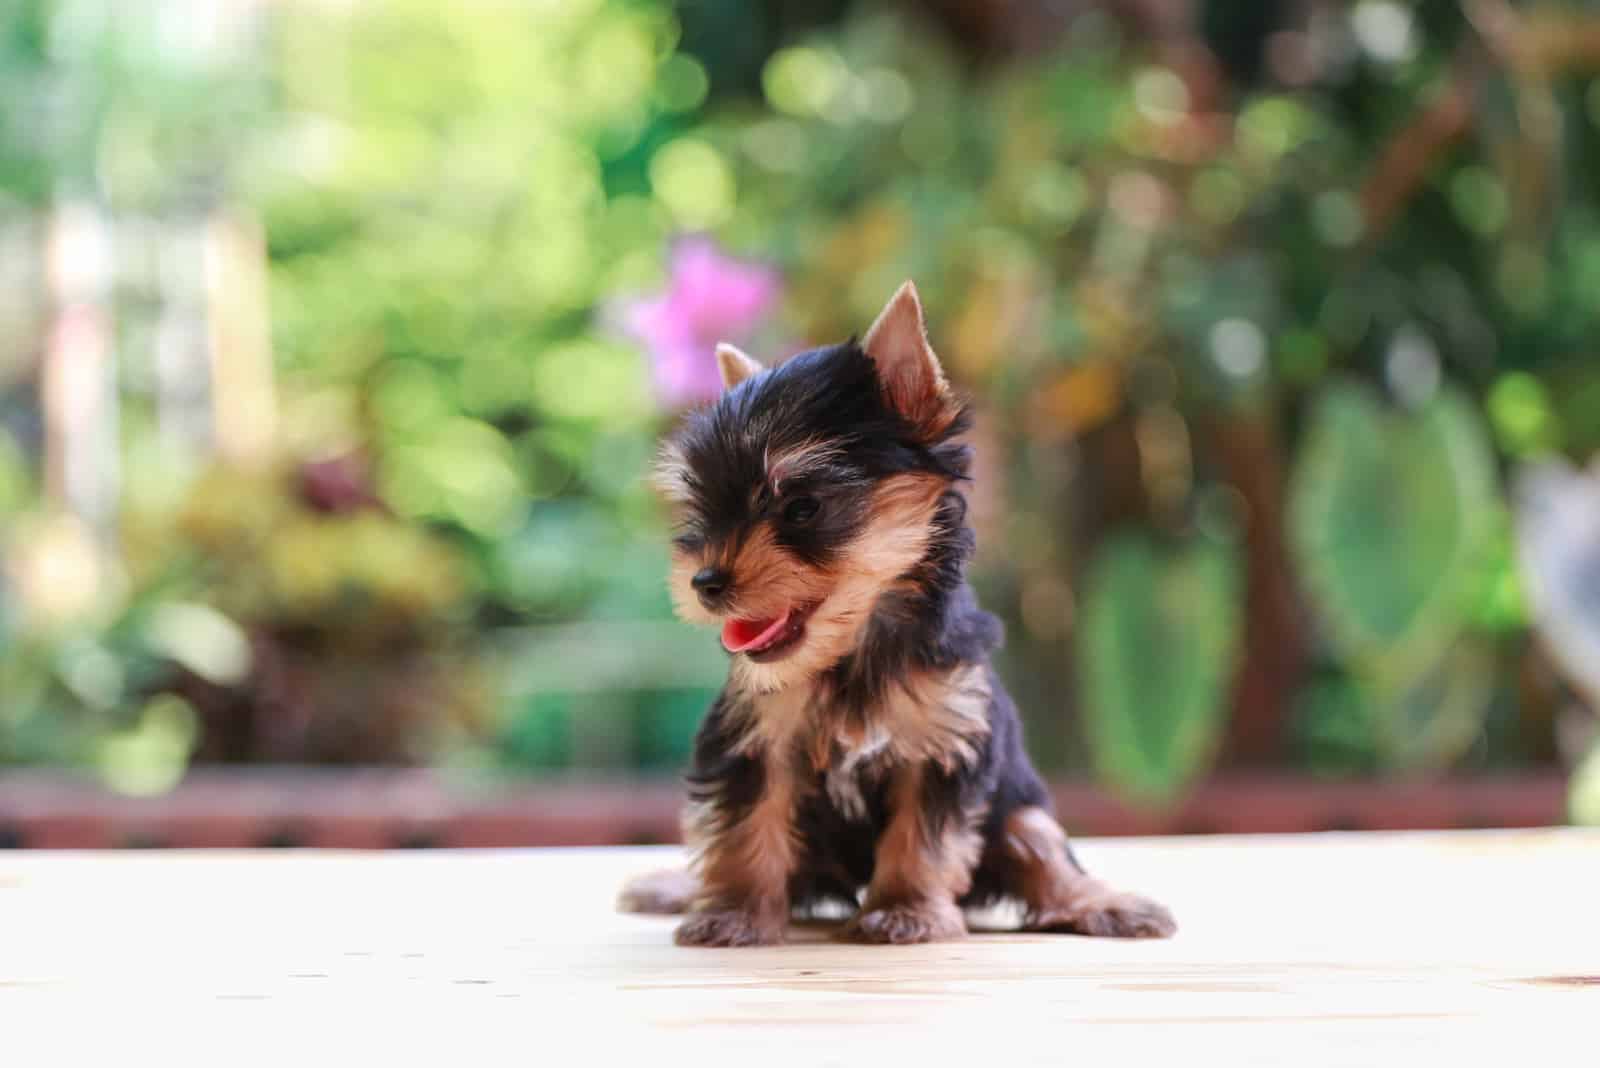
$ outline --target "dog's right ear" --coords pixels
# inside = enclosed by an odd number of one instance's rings
[[[862,346],[876,367],[888,403],[931,441],[942,436],[959,417],[960,407],[950,388],[938,359],[928,341],[922,306],[914,284],[907,280],[892,297],[865,337]]]
[[[731,389],[764,369],[758,362],[730,343],[722,342],[717,345],[715,353],[721,379],[725,391]]]

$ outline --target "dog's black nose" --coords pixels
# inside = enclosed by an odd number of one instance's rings
[[[698,572],[691,578],[691,585],[697,592],[701,600],[709,607],[713,607],[723,598],[731,584],[731,575],[725,569],[714,567],[705,567]]]

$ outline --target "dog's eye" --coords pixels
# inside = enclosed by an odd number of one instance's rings
[[[814,519],[820,509],[820,504],[814,497],[804,496],[793,499],[786,505],[783,515],[785,522],[796,525],[804,524]]]

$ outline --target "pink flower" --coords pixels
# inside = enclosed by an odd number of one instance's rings
[[[716,398],[721,386],[713,349],[720,340],[738,344],[745,342],[778,301],[781,280],[774,268],[728,257],[707,237],[690,237],[674,242],[666,292],[622,305],[619,323],[625,332],[644,344],[649,354],[657,393],[663,405],[674,409]]]

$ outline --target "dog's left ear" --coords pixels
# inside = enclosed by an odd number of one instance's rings
[[[960,407],[949,386],[937,357],[927,339],[923,311],[914,282],[906,281],[890,300],[866,335],[862,346],[876,366],[885,396],[891,406],[930,439],[940,437],[959,415]]]

